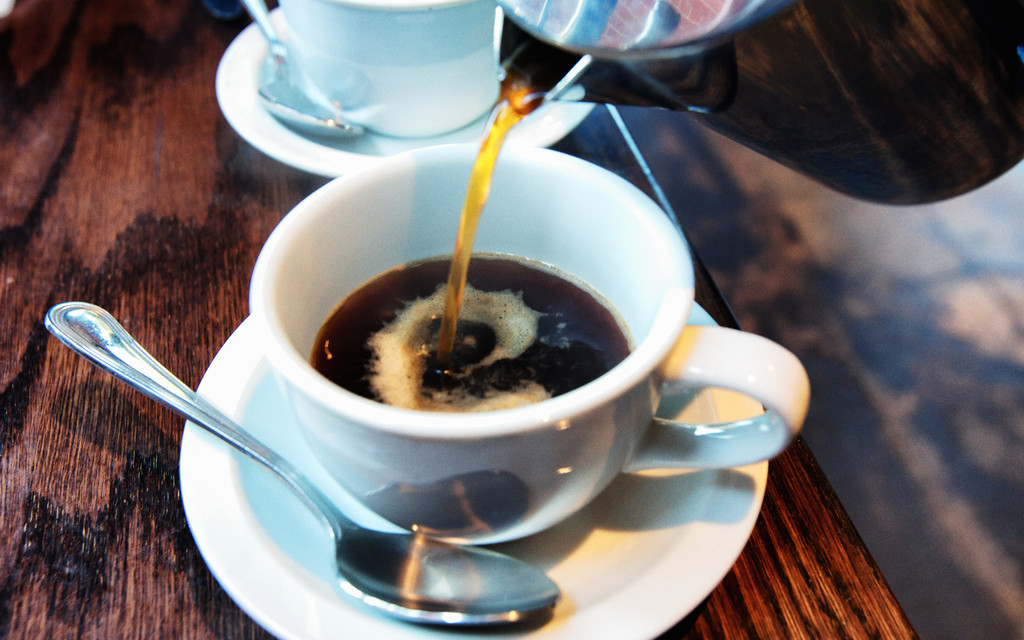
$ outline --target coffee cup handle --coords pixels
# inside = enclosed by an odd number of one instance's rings
[[[780,345],[763,337],[734,329],[714,326],[690,325],[685,330],[658,372],[661,397],[712,387],[730,389],[747,395],[760,402],[765,412],[742,421],[708,424],[690,424],[655,418],[644,439],[625,470],[630,471],[659,468],[726,468],[744,465],[769,459],[782,452],[803,426],[809,402],[809,382],[805,369],[796,356]]]

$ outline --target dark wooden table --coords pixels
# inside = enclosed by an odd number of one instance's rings
[[[95,302],[111,310],[158,358],[194,387],[219,348],[247,314],[247,279],[261,244],[284,213],[325,180],[275,162],[239,138],[222,117],[214,95],[214,75],[220,57],[245,22],[218,22],[193,0],[60,2],[56,0],[18,0],[11,15],[0,20],[0,533],[0,635],[21,638],[91,637],[246,638],[266,635],[223,593],[206,568],[186,526],[176,470],[183,421],[89,366],[49,337],[41,321],[50,304],[73,299]],[[664,637],[766,638],[913,637],[912,629],[806,446],[800,440],[772,464],[764,506],[753,536],[732,571],[703,605]],[[649,188],[607,110],[600,109],[558,147],[599,162]],[[699,301],[722,323],[732,322],[728,308],[702,269]]]

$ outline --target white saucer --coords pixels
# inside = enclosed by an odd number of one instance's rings
[[[267,50],[266,41],[255,25],[251,24],[237,36],[224,53],[217,71],[215,87],[219,105],[228,122],[239,135],[259,150],[285,164],[326,177],[335,177],[367,168],[383,157],[418,148],[435,145],[477,141],[485,131],[487,115],[460,130],[434,137],[409,139],[388,137],[371,133],[345,140],[333,141],[318,141],[302,136],[277,121],[259,105],[257,97],[257,73]],[[547,146],[556,142],[577,126],[593,110],[594,104],[553,102],[532,114],[509,133],[507,145]],[[276,9],[271,12],[271,18],[283,39],[287,31],[281,11]]]
[[[576,639],[593,637],[644,640],[658,636],[694,610],[724,577],[744,547],[758,515],[765,488],[767,462],[730,470],[623,475],[583,511],[547,532],[496,547],[547,571],[564,593],[552,619],[541,627],[454,631],[399,623],[353,602],[334,587],[333,549],[325,530],[274,477],[194,425],[186,423],[180,454],[181,494],[190,529],[207,565],[223,588],[245,612],[274,635],[283,638],[384,638],[395,640],[505,638]],[[212,362],[199,388],[202,394],[241,422],[242,427],[295,463],[359,522],[380,528],[394,528],[360,508],[327,477],[289,421],[283,399],[269,375],[251,320],[239,326]],[[705,392],[683,412],[691,420],[724,420],[745,417],[759,409],[748,400],[726,392]],[[690,320],[710,325],[710,317],[699,307]]]

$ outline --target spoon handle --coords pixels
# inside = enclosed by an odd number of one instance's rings
[[[198,425],[274,472],[317,513],[321,515],[336,536],[351,525],[323,494],[282,457],[244,432],[227,416],[200,396],[158,362],[103,308],[84,302],[65,302],[52,307],[45,317],[45,327],[62,343],[97,366]]]
[[[264,0],[241,0],[243,5],[266,39],[271,46],[280,46],[280,40],[271,22],[268,8]]]

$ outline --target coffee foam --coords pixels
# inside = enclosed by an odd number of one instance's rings
[[[424,387],[422,381],[426,358],[437,345],[431,343],[432,333],[428,325],[443,314],[445,301],[445,286],[441,284],[431,296],[412,301],[400,310],[393,321],[371,336],[368,345],[373,355],[369,369],[369,385],[380,401],[392,406],[427,411],[470,412],[504,409],[536,403],[551,397],[544,387],[532,381],[522,383],[514,389],[488,392],[482,397],[470,394],[456,385],[452,390],[438,390]],[[539,314],[524,303],[521,294],[510,291],[482,291],[466,284],[459,320],[487,324],[495,333],[496,345],[492,352],[477,363],[465,366],[460,373],[468,375],[476,368],[487,366],[499,360],[518,357],[536,340]]]

